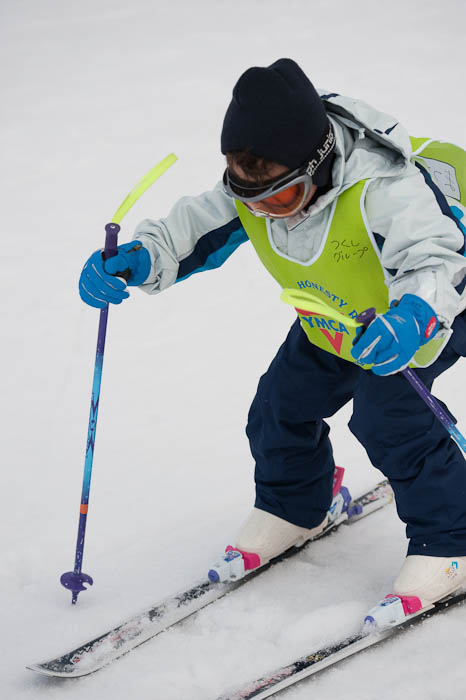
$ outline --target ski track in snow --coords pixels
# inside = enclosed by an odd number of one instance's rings
[[[388,591],[407,551],[403,528],[393,506],[322,541],[95,675],[74,681],[43,679],[25,670],[25,665],[65,651],[201,577],[233,535],[253,503],[252,463],[244,434],[245,417],[260,374],[267,368],[293,319],[293,312],[279,301],[279,291],[246,244],[219,271],[197,276],[156,298],[133,291],[128,301],[110,311],[83,571],[94,576],[95,584],[72,609],[69,594],[59,585],[59,574],[72,568],[99,313],[84,306],[77,295],[77,277],[88,254],[103,245],[105,225],[129,190],[149,168],[173,150],[180,160],[143,198],[124,220],[120,240],[127,241],[141,218],[163,216],[178,197],[212,188],[223,170],[218,134],[235,79],[250,65],[266,65],[282,55],[299,61],[317,85],[361,98],[396,116],[415,135],[430,135],[466,145],[464,126],[465,99],[459,70],[466,9],[462,0],[393,0],[389,6],[363,0],[309,3],[305,0],[214,1],[88,0],[72,5],[54,0],[4,0],[0,9],[2,84],[2,272],[1,276],[3,431],[0,597],[3,643],[1,658],[2,696],[12,700],[78,699],[213,700],[221,693],[357,628],[366,610]],[[433,619],[282,694],[288,700],[345,698],[351,700],[441,700],[460,697],[465,683],[466,608]],[[352,412],[349,405],[330,421],[336,461],[347,468],[346,482],[356,496],[381,478],[345,426]],[[434,392],[446,401],[465,432],[466,416],[462,400],[461,364],[437,382]]]

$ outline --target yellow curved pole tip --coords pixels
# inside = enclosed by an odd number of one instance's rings
[[[177,156],[173,153],[171,153],[150,170],[144,176],[131,191],[124,200],[115,213],[111,221],[114,223],[119,224],[130,209],[146,190],[177,161]]]
[[[349,327],[356,328],[362,325],[354,319],[341,313],[315,296],[303,290],[284,289],[281,295],[281,300],[297,309],[309,312],[319,314],[340,322]]]

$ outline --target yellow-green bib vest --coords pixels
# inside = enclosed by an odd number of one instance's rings
[[[241,222],[259,257],[269,272],[283,288],[307,290],[344,315],[354,319],[361,311],[374,306],[379,314],[389,309],[387,277],[380,260],[380,253],[372,233],[367,224],[364,206],[365,196],[370,180],[362,180],[344,192],[334,201],[321,247],[315,256],[307,262],[294,260],[278,250],[272,239],[269,220],[253,216],[243,204],[237,201],[236,206]],[[419,160],[446,196],[449,204],[454,203],[461,212],[466,212],[466,152],[454,145],[426,139],[412,138],[413,160]],[[301,325],[311,343],[348,361],[355,362],[350,353],[355,331],[343,323],[324,316],[297,309]],[[413,358],[412,367],[425,367],[434,361],[449,338],[448,334],[440,338],[433,338],[420,349]]]

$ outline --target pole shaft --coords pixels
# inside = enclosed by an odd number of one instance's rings
[[[105,344],[108,316],[108,303],[105,308],[100,311],[99,323],[91,400],[86,449],[79,519],[74,570],[74,574],[81,574],[87,518],[90,488],[92,472],[100,394]],[[117,252],[117,238],[120,228],[118,224],[111,223],[106,225],[106,234],[105,247],[103,253],[104,260],[114,256]]]
[[[455,440],[464,452],[466,452],[466,439],[457,428],[449,415],[445,411],[439,403],[411,368],[407,368],[401,372],[418,393],[445,428]]]

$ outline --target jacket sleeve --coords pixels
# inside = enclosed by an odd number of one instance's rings
[[[445,198],[429,177],[410,163],[405,173],[401,176],[376,179],[369,185],[365,202],[365,207],[369,225],[381,251],[382,264],[387,273],[390,301],[397,300],[407,293],[415,294],[427,301],[435,311],[442,326],[448,329],[464,304],[462,297],[466,280],[466,260],[464,256],[465,238],[459,225],[453,216]]]
[[[182,280],[198,272],[219,267],[236,249],[242,243],[248,240],[237,213],[233,199],[225,193],[222,183],[220,181],[215,188],[196,197],[182,197],[173,207],[167,217],[158,220],[146,219],[137,226],[133,238],[141,241],[150,253],[151,259],[151,272],[140,288],[149,293],[155,294]]]

